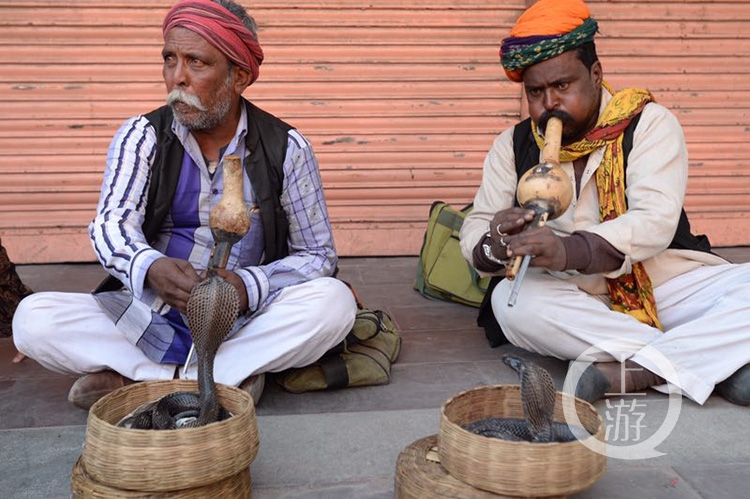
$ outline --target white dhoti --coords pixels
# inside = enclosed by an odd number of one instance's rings
[[[592,356],[598,361],[623,361],[629,359],[647,368],[654,364],[643,353],[644,343],[658,350],[674,367],[677,379],[666,379],[680,387],[685,395],[702,405],[710,395],[715,385],[727,378],[750,361],[750,264],[727,264],[714,266],[703,266],[667,281],[654,289],[658,313],[664,331],[646,325],[628,315],[610,310],[609,297],[586,294],[575,285],[542,272],[528,272],[524,277],[515,307],[506,306],[513,281],[504,280],[499,283],[492,296],[493,311],[508,340],[515,345],[530,351],[567,360],[576,359],[590,347],[606,340],[624,339],[628,352],[624,355],[611,351]]]
[[[214,378],[216,382],[236,386],[249,376],[257,373],[281,371],[288,368],[306,366],[318,360],[324,353],[343,340],[354,324],[356,306],[352,291],[342,282],[332,278],[320,278],[283,289],[279,295],[248,323],[222,344],[216,355],[214,363]],[[110,369],[136,381],[173,379],[176,365],[154,363],[120,331],[103,311],[91,294],[83,293],[41,292],[29,296],[19,304],[13,320],[14,341],[18,350],[52,371],[70,374],[83,374]],[[179,369],[180,378],[196,379],[197,369],[193,363],[186,373]]]

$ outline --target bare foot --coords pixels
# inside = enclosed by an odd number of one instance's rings
[[[26,357],[25,355],[19,352],[15,355],[15,356],[12,361],[14,363],[19,363],[25,359]]]

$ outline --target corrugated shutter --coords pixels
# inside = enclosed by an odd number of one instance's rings
[[[730,246],[750,244],[750,144],[750,93],[748,60],[750,56],[750,5],[746,0],[712,1],[687,1],[663,2],[617,1],[587,2],[600,26],[597,47],[607,80],[617,89],[634,86],[650,89],[660,103],[673,110],[683,126],[689,153],[690,177],[685,205],[695,233],[707,233],[715,246]]]
[[[260,39],[266,54],[260,80],[245,93],[255,103],[297,126],[313,143],[320,162],[339,253],[343,255],[417,254],[431,201],[441,199],[461,206],[472,198],[480,179],[482,160],[495,135],[520,118],[520,86],[506,82],[498,63],[497,46],[527,2],[519,1],[300,1],[285,6],[267,0],[248,4],[260,27]],[[161,20],[172,1],[78,0],[74,1],[0,0],[0,101],[4,119],[0,123],[0,236],[15,262],[87,261],[94,258],[84,229],[93,215],[109,139],[123,120],[161,105],[165,94],[160,74]],[[593,2],[589,4],[600,25],[599,50],[608,80],[618,88],[628,85],[646,86],[681,118],[691,148],[691,178],[687,205],[696,230],[710,233],[715,244],[750,244],[745,214],[750,181],[742,162],[749,160],[747,103],[746,61],[750,51],[750,36],[743,30],[750,18],[746,2],[729,2]]]

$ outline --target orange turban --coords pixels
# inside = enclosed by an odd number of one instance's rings
[[[596,21],[591,18],[589,9],[582,0],[539,0],[521,15],[512,29],[509,37],[503,40],[500,51],[502,64],[509,79],[519,82],[522,80],[522,73],[525,68],[592,41],[598,27]]]

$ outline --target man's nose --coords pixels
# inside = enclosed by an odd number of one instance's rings
[[[544,97],[543,102],[544,108],[549,111],[557,108],[559,104],[559,99],[556,92],[552,89],[546,89],[544,93]]]
[[[178,60],[172,70],[171,75],[172,83],[176,86],[184,87],[188,85],[188,74],[186,66],[183,61]]]

